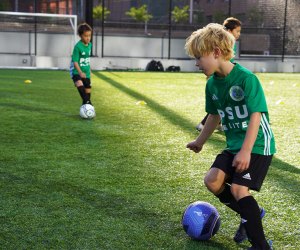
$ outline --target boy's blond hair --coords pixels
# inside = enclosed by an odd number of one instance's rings
[[[222,57],[226,60],[230,60],[234,55],[233,48],[235,41],[233,35],[226,31],[222,25],[215,23],[211,23],[201,29],[193,32],[186,40],[185,49],[188,55],[195,58],[199,58],[204,55],[207,55],[214,51],[216,48],[220,49]]]

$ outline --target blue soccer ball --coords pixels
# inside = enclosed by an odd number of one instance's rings
[[[204,241],[209,240],[212,236],[216,234],[219,229],[220,225],[220,217],[218,212],[216,208],[212,205],[206,202],[201,201],[197,201],[190,204],[186,209],[183,214],[182,219],[182,225],[184,230],[192,239]]]

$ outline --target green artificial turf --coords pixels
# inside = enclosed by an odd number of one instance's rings
[[[205,76],[200,73],[93,72],[92,101],[96,110],[96,119],[84,120],[79,117],[80,97],[66,71],[17,70],[0,70],[0,110],[1,114],[0,139],[0,203],[0,249],[7,249],[246,249],[249,244],[236,245],[232,239],[240,218],[219,202],[204,186],[203,177],[216,156],[225,146],[223,133],[215,132],[200,154],[193,153],[184,146],[198,135],[195,127],[205,114],[204,103]],[[300,160],[299,156],[300,114],[300,74],[268,74],[258,74],[266,94],[272,127],[275,135],[278,150],[260,193],[254,193],[257,200],[267,211],[263,222],[266,236],[274,241],[274,249],[299,249],[300,239],[300,192]],[[187,205],[196,200],[208,201],[216,207],[220,214],[222,223],[219,232],[208,242],[193,241],[184,232],[181,225],[181,216]],[[23,82],[27,79],[33,80],[29,85]],[[146,105],[137,105],[137,101],[144,101]]]

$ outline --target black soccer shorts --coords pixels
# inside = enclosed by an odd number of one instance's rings
[[[220,154],[218,154],[213,164],[212,164],[211,168],[216,168],[220,169],[226,173],[230,177],[226,181],[226,183],[232,184],[232,183],[248,187],[253,190],[259,191],[260,190],[272,160],[272,155],[268,156],[256,154],[252,153],[250,163],[249,168],[241,173],[237,173],[232,165],[235,154],[232,153],[226,150],[225,150]]]
[[[72,76],[72,81],[73,79],[74,85],[77,81],[81,80],[82,81],[85,88],[91,88],[91,82],[90,78],[81,78],[80,75],[77,74]]]

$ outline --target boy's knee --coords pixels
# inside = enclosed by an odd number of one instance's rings
[[[205,187],[209,187],[211,184],[211,179],[207,174],[204,178],[204,184],[207,186]]]
[[[249,188],[248,187],[235,184],[232,184],[231,187],[231,192],[235,199],[236,200],[238,201],[239,200],[242,198],[246,197],[244,196],[248,196],[250,195],[249,190]]]
[[[215,177],[208,174],[209,175],[206,175],[204,179],[204,183],[208,190],[212,192],[212,193],[216,195],[217,194],[218,194],[221,187],[222,187],[223,183],[219,183],[217,179]]]
[[[83,86],[83,82],[79,80],[79,81],[76,82],[75,85],[77,88]]]

